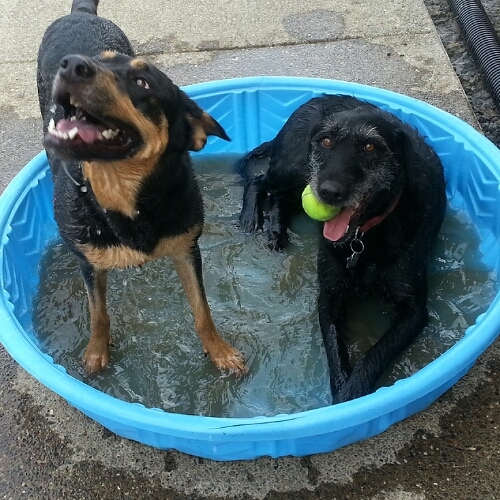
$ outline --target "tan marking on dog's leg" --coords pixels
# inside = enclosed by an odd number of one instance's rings
[[[106,295],[107,271],[96,270],[94,276],[93,289],[91,290],[87,287],[89,303],[91,326],[91,336],[83,357],[86,369],[90,372],[96,372],[104,369],[109,365],[110,359],[110,345],[111,341],[110,332],[110,320],[106,308]]]
[[[218,333],[212,319],[209,306],[203,289],[201,288],[197,278],[192,256],[189,254],[173,258],[174,265],[183,287],[193,312],[196,330],[201,340],[204,352],[209,356],[212,361],[219,369],[233,371],[239,376],[244,375],[248,371],[242,355],[235,349],[222,339]]]

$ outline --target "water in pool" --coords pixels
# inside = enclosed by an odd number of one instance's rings
[[[238,177],[231,173],[231,157],[195,161],[206,205],[206,225],[200,244],[203,256],[205,285],[213,316],[221,335],[245,355],[250,372],[243,380],[222,373],[203,355],[200,342],[194,329],[190,309],[170,260],[166,259],[150,263],[142,268],[110,272],[108,286],[108,302],[113,340],[112,365],[102,373],[88,377],[80,363],[89,335],[87,298],[76,260],[63,243],[55,242],[47,250],[41,264],[39,293],[35,299],[34,324],[41,349],[49,354],[73,376],[114,397],[176,413],[229,417],[267,416],[312,409],[329,404],[327,365],[317,320],[315,258],[316,226],[304,214],[295,221],[293,242],[285,253],[271,252],[265,248],[262,235],[243,235],[236,226],[242,192]],[[495,276],[481,264],[478,239],[473,226],[463,212],[449,209],[430,266],[430,323],[413,345],[393,362],[378,385],[388,385],[419,370],[459,340],[478,315],[487,309],[495,294]],[[390,310],[381,304],[371,301],[355,304],[349,331],[350,351],[355,360],[389,324]]]

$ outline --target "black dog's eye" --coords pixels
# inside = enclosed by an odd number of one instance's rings
[[[331,147],[332,145],[332,141],[330,137],[324,137],[321,141],[322,145],[327,148]]]
[[[145,89],[150,89],[149,83],[143,78],[141,77],[136,77],[135,79],[134,77],[134,82],[139,86]]]
[[[364,151],[367,152],[373,152],[375,149],[375,144],[370,142],[367,142],[363,147]]]

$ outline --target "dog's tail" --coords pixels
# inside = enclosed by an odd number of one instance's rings
[[[71,13],[79,12],[97,15],[97,9],[99,0],[73,0],[71,11]]]

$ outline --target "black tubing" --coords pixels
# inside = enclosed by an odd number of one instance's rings
[[[449,0],[452,8],[457,16],[460,25],[464,33],[467,42],[475,58],[489,88],[493,99],[498,109],[500,110],[500,41],[490,20],[480,0]]]

